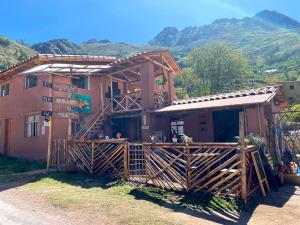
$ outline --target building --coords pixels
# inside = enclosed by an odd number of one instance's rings
[[[283,86],[283,92],[287,100],[289,105],[300,104],[300,81],[288,81],[284,82],[279,82],[277,83]]]
[[[149,122],[149,113],[175,100],[174,83],[174,75],[179,73],[180,69],[168,51],[154,51],[135,55],[122,60],[112,57],[83,56],[67,55],[37,55],[19,64],[0,72],[0,87],[1,91],[0,104],[0,152],[10,156],[39,160],[46,160],[50,128],[52,139],[67,138],[72,127],[73,136],[88,137],[95,135],[103,129],[105,136],[114,137],[119,133],[133,141],[149,136],[149,131],[147,127]],[[45,117],[52,113],[52,128],[48,127],[48,123],[44,122]]]
[[[172,136],[183,134],[192,137],[195,142],[233,142],[239,134],[239,112],[244,111],[246,128],[245,133],[254,133],[264,136],[268,135],[268,128],[275,119],[274,113],[279,111],[285,102],[280,85],[261,88],[182,100],[176,100],[174,88],[174,76],[182,72],[168,51],[162,50],[142,53],[123,59],[107,57],[64,55],[38,55],[5,70],[0,72],[0,153],[12,156],[36,160],[46,160],[49,140],[54,139],[88,139],[101,137],[115,138],[120,135],[132,142],[150,142],[152,136],[156,136],[159,141],[171,142]],[[51,114],[52,127],[47,121]]]

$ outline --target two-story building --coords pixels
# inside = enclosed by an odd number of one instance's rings
[[[102,129],[105,136],[112,138],[118,133],[132,141],[146,139],[150,136],[149,113],[168,104],[175,100],[174,83],[174,75],[179,73],[180,69],[168,51],[154,51],[135,55],[125,59],[119,59],[112,57],[107,57],[76,55],[36,55],[23,62],[0,72],[0,152],[7,155],[38,160],[46,160],[47,154],[47,147],[49,140],[49,129],[53,139],[67,138],[71,129],[74,138],[94,138]],[[45,122],[45,116],[49,111],[52,115],[52,126]]]

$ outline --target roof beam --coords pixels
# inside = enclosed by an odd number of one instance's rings
[[[149,58],[151,57],[144,56],[144,58],[150,61],[154,64],[163,68],[169,71],[171,70],[170,67],[164,65],[159,62],[156,61],[156,60]]]

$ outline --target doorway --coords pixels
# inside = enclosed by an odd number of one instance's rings
[[[5,125],[4,130],[5,128],[4,139],[4,153],[5,155],[9,155],[10,153],[11,147],[12,131],[12,120],[10,119],[5,119]]]
[[[235,141],[235,137],[239,136],[239,112],[243,110],[241,109],[235,109],[231,110],[215,111],[213,113],[214,135],[214,141],[217,142],[233,142]]]

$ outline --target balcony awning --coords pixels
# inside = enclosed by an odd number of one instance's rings
[[[22,72],[20,73],[23,74],[29,74],[43,72],[62,73],[76,74],[77,73],[84,74],[88,74],[97,72],[101,70],[110,68],[112,66],[108,65],[78,65],[70,64],[56,63],[54,64],[49,64],[39,65],[29,69]]]

